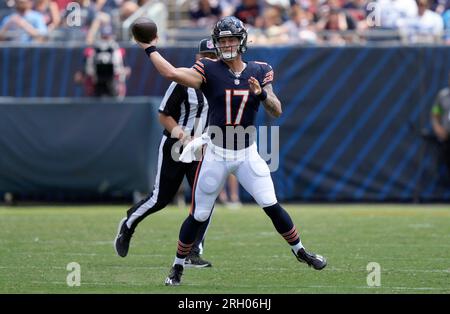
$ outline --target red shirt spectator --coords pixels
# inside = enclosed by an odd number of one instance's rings
[[[58,5],[59,11],[61,12],[65,10],[68,4],[69,3],[74,1],[72,0],[51,0],[54,2]]]

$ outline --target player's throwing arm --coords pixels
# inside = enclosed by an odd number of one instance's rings
[[[201,75],[192,69],[183,67],[177,68],[170,63],[156,51],[156,46],[158,39],[156,29],[156,25],[152,27],[153,32],[147,32],[147,38],[143,38],[140,33],[150,28],[153,22],[149,21],[146,23],[134,24],[132,30],[136,41],[145,51],[157,70],[161,75],[169,80],[174,81],[185,86],[199,89],[202,83]],[[148,41],[144,43],[142,40]]]

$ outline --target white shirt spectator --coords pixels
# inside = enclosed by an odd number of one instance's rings
[[[418,13],[418,9],[417,4],[415,0],[378,0],[376,9],[380,15],[380,19],[381,27],[386,28],[390,28],[394,29],[398,28],[399,24],[405,19],[416,17]]]
[[[404,20],[400,25],[401,30],[408,36],[408,42],[427,42],[434,41],[438,37],[442,36],[444,29],[444,22],[442,17],[438,14],[432,11],[427,9],[422,16],[417,16],[417,17]]]
[[[241,2],[240,0],[222,0],[220,3],[222,7],[222,12],[223,16],[228,16],[232,15],[236,8]]]
[[[278,6],[282,7],[286,9],[290,7],[290,0],[268,0],[264,1],[269,5],[272,6]]]

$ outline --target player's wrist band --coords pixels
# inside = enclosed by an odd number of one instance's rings
[[[145,51],[148,57],[149,55],[150,57],[150,54],[156,51],[156,46],[151,46],[147,48],[146,47]]]
[[[267,93],[263,88],[261,92],[261,93],[257,95],[258,99],[261,101],[265,101],[267,98]]]

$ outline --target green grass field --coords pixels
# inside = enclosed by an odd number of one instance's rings
[[[329,264],[323,271],[317,271],[297,262],[284,241],[275,231],[268,217],[257,206],[247,206],[236,211],[217,206],[208,234],[204,256],[214,264],[210,269],[187,269],[180,287],[165,287],[163,283],[174,257],[180,225],[188,211],[171,207],[149,217],[138,227],[127,258],[116,257],[112,244],[118,223],[125,211],[125,206],[41,207],[0,207],[0,293],[246,293],[288,294],[299,293],[450,293],[450,206],[378,205],[286,205],[301,234],[304,246],[327,257]],[[368,287],[366,280],[368,273],[366,267],[369,262],[378,262],[381,267],[381,287]],[[66,264],[77,261],[81,267],[81,287],[68,287]]]

